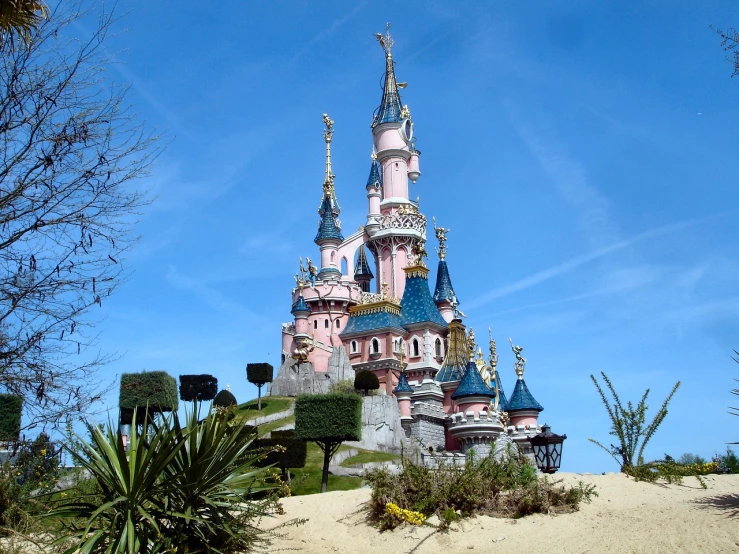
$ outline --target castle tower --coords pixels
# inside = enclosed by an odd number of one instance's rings
[[[442,316],[447,323],[452,321],[454,317],[454,310],[459,303],[454,292],[446,260],[447,247],[446,246],[446,235],[450,230],[442,227],[438,227],[434,218],[434,230],[439,243],[437,250],[439,257],[439,262],[437,271],[436,284],[433,298]]]
[[[367,188],[371,206],[366,231],[369,239],[367,243],[375,257],[378,280],[378,292],[382,282],[389,285],[389,294],[398,298],[403,296],[404,286],[403,269],[408,266],[413,246],[425,241],[425,217],[419,213],[418,204],[409,200],[409,179],[416,180],[420,174],[418,163],[419,151],[414,147],[413,126],[408,107],[401,105],[399,89],[404,87],[406,83],[397,83],[392,55],[393,40],[389,35],[389,24],[386,35],[376,35],[385,53],[385,71],[381,103],[375,112],[372,124],[373,141],[376,154],[381,185],[381,200],[379,204],[379,215],[374,212],[376,206],[374,202],[377,187]]]
[[[414,391],[414,389],[409,385],[405,371],[401,370],[398,383],[393,392],[397,399],[401,416],[401,424],[412,420],[411,413],[411,397]]]
[[[365,227],[368,234],[373,234],[379,230],[382,220],[380,204],[382,197],[382,186],[380,165],[377,161],[377,156],[373,147],[371,169],[366,186],[368,202],[368,215]]]
[[[514,368],[518,378],[512,394],[506,405],[506,410],[510,418],[509,431],[512,440],[517,443],[522,451],[526,454],[531,454],[531,447],[528,439],[541,431],[538,421],[539,413],[544,409],[535,399],[529,390],[523,377],[526,361],[521,355],[522,347],[515,346],[510,342],[516,357]]]
[[[324,132],[324,138],[326,145],[326,168],[322,199],[318,210],[320,217],[319,227],[314,242],[319,246],[321,254],[321,268],[318,274],[319,280],[338,280],[341,276],[341,272],[338,266],[338,258],[337,254],[338,248],[343,241],[339,219],[340,209],[335,193],[334,182],[335,176],[332,171],[331,162],[331,145],[333,134],[333,121],[324,113],[323,118],[326,128]]]
[[[354,279],[361,288],[362,292],[366,293],[370,293],[370,283],[373,277],[374,277],[367,261],[364,244],[361,244],[358,250],[357,262],[356,263],[354,275]]]

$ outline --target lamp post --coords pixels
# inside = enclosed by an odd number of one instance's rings
[[[562,449],[563,441],[568,437],[565,435],[558,435],[551,432],[551,427],[547,424],[543,424],[541,433],[529,439],[533,449],[537,467],[544,473],[553,474],[559,469],[561,463]]]

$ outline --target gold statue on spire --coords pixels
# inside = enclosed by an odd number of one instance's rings
[[[334,180],[335,176],[332,171],[331,158],[331,145],[334,129],[333,130],[334,122],[325,112],[323,115],[323,121],[325,128],[323,134],[326,145],[326,168],[324,184],[323,185],[325,194],[330,194],[331,198],[335,198],[334,185]]]
[[[435,232],[437,239],[439,242],[439,247],[437,248],[437,252],[440,260],[444,260],[446,256],[447,249],[446,244],[447,239],[446,234],[450,232],[450,229],[437,226],[436,222],[435,217],[432,217]]]
[[[527,360],[522,356],[523,347],[519,346],[514,346],[511,338],[509,336],[509,341],[511,345],[511,348],[515,355],[516,359],[514,366],[515,371],[519,379],[522,379],[524,374],[525,366]]]
[[[387,58],[392,58],[391,52],[392,46],[395,44],[390,34],[390,25],[389,21],[386,25],[386,34],[376,33],[376,38],[385,52]]]

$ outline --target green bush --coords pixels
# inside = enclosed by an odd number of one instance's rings
[[[0,394],[0,440],[4,440],[11,441],[18,440],[20,434],[22,410],[22,398],[12,394]]]
[[[87,427],[92,437],[91,443],[84,442],[82,455],[73,454],[76,460],[99,485],[99,494],[92,498],[76,494],[73,488],[45,518],[64,520],[66,535],[59,540],[72,540],[72,545],[66,552],[101,552],[161,554],[165,552],[198,553],[238,552],[251,550],[262,538],[256,525],[260,518],[276,508],[274,497],[255,499],[255,494],[274,488],[264,485],[265,469],[253,469],[259,458],[245,455],[250,445],[239,441],[241,428],[220,411],[213,411],[200,422],[194,409],[187,417],[186,425],[182,428],[176,412],[155,425],[144,422],[141,432],[134,426],[131,430],[129,452],[123,449],[120,431],[109,424],[103,431],[90,422]]]
[[[343,442],[349,440],[356,441],[361,440],[361,422],[362,398],[355,394],[342,394],[330,393],[325,395],[301,395],[297,397],[295,404],[295,434],[297,438],[306,441],[313,441],[320,447],[324,454],[321,493],[326,491],[328,480],[328,469],[331,458]]]
[[[366,396],[370,390],[378,390],[380,386],[379,380],[377,376],[374,372],[366,370],[362,370],[356,373],[354,383],[354,388],[363,391]]]
[[[331,382],[329,386],[329,393],[350,394],[360,394],[354,386],[354,381],[350,379],[345,379]]]
[[[499,517],[519,517],[532,513],[558,513],[576,511],[581,501],[590,501],[593,496],[597,496],[594,486],[581,483],[576,487],[566,487],[559,481],[552,482],[545,478],[537,477],[536,470],[523,455],[511,452],[509,456],[497,461],[492,455],[481,459],[469,455],[464,466],[458,466],[439,460],[439,467],[432,468],[417,464],[404,457],[399,473],[394,473],[385,468],[372,470],[365,474],[364,479],[373,488],[368,508],[370,519],[375,521],[382,529],[392,529],[404,520],[397,515],[398,510],[389,510],[388,505],[393,504],[403,510],[420,513],[427,517],[438,515],[442,529],[458,518],[481,514]]]
[[[151,371],[153,372],[130,373],[124,373],[121,377],[119,401],[120,411],[120,424],[132,424],[134,411],[138,414],[136,424],[142,424],[147,416],[151,419],[154,414],[176,411],[178,407],[177,381],[164,371]]]
[[[45,491],[50,490],[55,486],[60,475],[60,447],[51,441],[48,434],[41,432],[35,440],[22,446],[14,462],[16,474],[20,483],[27,484],[34,490],[40,489]]]
[[[179,391],[180,399],[186,402],[193,401],[204,401],[213,400],[218,391],[218,380],[214,376],[206,374],[198,375],[179,375],[180,384]]]
[[[284,431],[271,431],[271,438],[264,438],[254,441],[254,447],[263,449],[267,454],[260,463],[264,465],[272,465],[284,470],[294,468],[301,468],[305,466],[307,454],[307,442],[296,438],[294,430],[286,430]],[[275,447],[283,447],[279,449]]]
[[[722,455],[716,455],[715,459],[719,464],[720,469],[724,473],[735,474],[739,473],[739,458],[730,447],[727,447],[726,453]]]
[[[251,383],[261,385],[272,382],[273,378],[273,366],[268,363],[249,363],[246,368],[247,380]]]
[[[237,401],[234,395],[228,390],[224,389],[219,392],[218,393],[213,400],[213,407],[226,408],[234,407],[237,405]]]

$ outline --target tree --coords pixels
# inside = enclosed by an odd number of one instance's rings
[[[732,28],[728,28],[726,32],[719,29],[715,29],[721,38],[721,45],[726,52],[729,53],[729,61],[733,64],[734,70],[731,77],[739,75],[739,32]]]
[[[605,373],[601,371],[601,375],[614,400],[609,400],[594,375],[590,376],[598,392],[611,420],[611,430],[609,434],[618,438],[618,445],[611,444],[609,449],[591,437],[588,440],[605,450],[619,463],[621,471],[628,474],[634,466],[635,456],[637,465],[643,464],[643,451],[667,415],[667,406],[680,385],[680,380],[676,383],[651,422],[646,426],[646,412],[648,408],[646,402],[650,389],[647,389],[635,408],[630,400],[624,408],[610,380]]]
[[[179,391],[180,399],[186,402],[193,401],[213,400],[217,393],[218,380],[214,376],[206,374],[198,375],[179,375],[180,384]]]
[[[176,411],[178,407],[177,386],[176,380],[164,371],[151,371],[153,372],[125,373],[121,375],[119,402],[121,424],[132,424],[134,413],[136,414],[136,424],[141,425],[147,420],[151,420],[156,414]]]
[[[354,383],[354,388],[362,391],[366,397],[369,393],[369,390],[378,390],[380,386],[379,380],[377,376],[374,372],[366,370],[362,370],[356,373]]]
[[[247,380],[251,383],[257,385],[258,389],[258,410],[261,410],[261,388],[264,384],[273,382],[273,366],[268,363],[249,363],[246,368],[247,376]]]
[[[237,401],[234,395],[228,390],[224,389],[219,392],[214,398],[212,403],[213,407],[225,408],[229,408],[237,406]]]
[[[259,463],[263,466],[270,466],[274,465],[282,470],[283,477],[290,483],[290,473],[289,469],[296,468],[301,468],[305,466],[307,455],[307,445],[305,441],[295,438],[295,430],[271,431],[271,437],[258,439],[253,442],[253,447],[263,449],[267,454]]]
[[[0,0],[0,51],[6,43],[12,48],[14,40],[14,34],[23,39],[26,44],[30,40],[33,31],[48,14],[48,9],[44,3],[34,0]]]
[[[324,453],[324,460],[322,476],[321,492],[326,492],[327,488],[329,463],[332,457],[344,441],[351,440],[356,441],[361,440],[361,422],[362,398],[355,394],[331,394],[299,395],[295,403],[295,435],[298,439],[315,442]]]
[[[28,43],[0,42],[0,390],[22,397],[27,426],[57,424],[66,417],[88,411],[104,392],[94,372],[114,356],[93,352],[95,322],[90,313],[125,280],[124,256],[137,240],[133,228],[139,211],[150,202],[146,193],[135,188],[134,181],[146,173],[157,154],[156,137],[146,131],[128,105],[128,87],[108,81],[106,73],[112,56],[107,53],[106,41],[117,18],[110,12],[99,13],[96,26],[89,31],[90,14],[79,1],[61,2],[42,20],[35,20]]]

